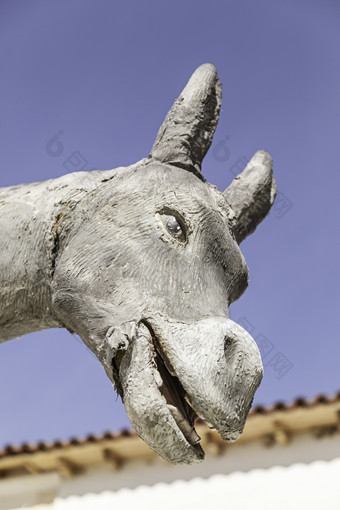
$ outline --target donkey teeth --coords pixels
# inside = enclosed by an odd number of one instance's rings
[[[189,405],[195,412],[200,419],[213,431],[216,431],[216,429],[213,425],[200,415],[200,413],[196,410],[189,397],[185,392],[184,398]]]
[[[156,384],[159,387],[157,388],[161,388],[163,384],[163,382],[162,378],[157,369],[156,368],[153,372],[154,377]]]
[[[167,407],[171,413],[177,424],[179,428],[182,432],[185,437],[190,444],[195,445],[199,443],[201,439],[199,435],[197,434],[195,430],[183,416],[179,409],[173,405],[167,403]]]

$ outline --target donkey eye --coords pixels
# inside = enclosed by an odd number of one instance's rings
[[[171,214],[166,214],[164,213],[160,215],[163,223],[167,231],[176,239],[181,242],[185,242],[186,240],[186,231],[185,227],[183,223],[180,219],[175,216]]]

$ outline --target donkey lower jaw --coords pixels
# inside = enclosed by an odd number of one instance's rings
[[[148,328],[144,321],[140,320],[137,326],[135,334],[130,338],[127,350],[117,352],[108,365],[107,372],[119,393],[125,406],[130,421],[137,433],[148,445],[152,449],[167,461],[177,464],[195,464],[202,461],[205,455],[203,450],[198,443],[200,439],[192,425],[197,416],[184,399],[184,391],[176,377],[171,375],[165,366],[165,362],[157,352],[152,336],[152,329]],[[183,394],[179,395],[182,390]]]

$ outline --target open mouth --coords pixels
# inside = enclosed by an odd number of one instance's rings
[[[254,341],[246,331],[229,319],[222,317],[207,318],[193,323],[185,323],[170,319],[163,321],[160,314],[153,316],[149,314],[132,323],[134,327],[124,330],[125,322],[120,329],[121,335],[116,349],[109,343],[107,350],[105,369],[120,394],[131,423],[140,437],[147,443],[149,447],[165,459],[176,464],[196,464],[205,457],[195,428],[196,418],[201,419],[210,428],[216,428],[222,439],[229,442],[235,442],[242,433],[253,395],[261,381],[263,370],[259,351]]]
[[[148,328],[151,338],[152,350],[154,354],[154,359],[155,367],[160,377],[157,383],[159,389],[168,409],[172,415],[178,427],[189,444],[194,447],[197,453],[203,457],[205,453],[199,443],[201,439],[194,427],[195,420],[199,417],[189,403],[189,398],[176,375],[175,371],[164,352],[150,324],[145,320],[143,320],[144,325]]]
[[[151,362],[153,366],[154,377],[157,387],[168,410],[175,421],[178,428],[183,435],[185,439],[194,449],[198,458],[204,458],[204,452],[199,443],[201,439],[194,428],[194,424],[198,416],[192,407],[189,402],[189,397],[183,388],[177,376],[173,367],[165,354],[157,337],[154,332],[153,328],[147,320],[143,319],[141,322],[148,330],[150,334]],[[112,361],[113,372],[116,388],[124,401],[123,389],[120,384],[119,379],[119,372],[121,360],[124,354],[123,352],[122,355],[114,358]]]

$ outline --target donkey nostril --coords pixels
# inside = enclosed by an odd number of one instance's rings
[[[224,344],[226,349],[227,347],[232,345],[233,341],[233,340],[230,336],[226,335],[224,338]]]

